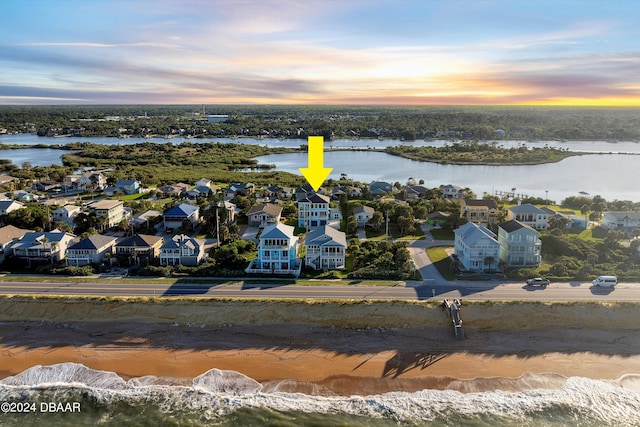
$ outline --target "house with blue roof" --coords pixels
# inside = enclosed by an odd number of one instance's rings
[[[179,266],[177,265],[194,266],[200,264],[203,260],[207,258],[207,253],[204,248],[204,241],[190,237],[184,234],[180,234],[172,237],[163,244],[160,249],[160,264],[163,266]]]
[[[189,219],[192,229],[196,227],[200,220],[199,207],[187,203],[183,203],[170,209],[163,214],[163,221],[165,230],[171,230],[182,227],[185,219]]]

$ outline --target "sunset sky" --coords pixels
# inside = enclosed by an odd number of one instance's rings
[[[193,104],[394,104],[439,105],[447,104],[620,105],[640,106],[640,1],[560,0],[442,0],[404,1],[348,0],[332,1],[92,0],[3,0],[0,4],[0,104]]]

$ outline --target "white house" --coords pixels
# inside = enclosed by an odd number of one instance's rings
[[[462,187],[456,185],[448,184],[440,186],[443,192],[442,197],[444,199],[462,199],[465,197],[465,193]]]
[[[516,220],[511,220],[498,225],[498,241],[501,247],[500,259],[509,267],[536,267],[540,265],[541,261],[541,249],[542,243],[539,237],[539,232],[531,227]]]
[[[175,266],[179,265],[194,266],[198,265],[208,256],[204,248],[204,241],[181,234],[174,236],[163,244],[160,249],[160,264],[164,266]]]
[[[75,217],[81,212],[81,207],[74,205],[66,205],[53,211],[54,222],[61,222],[66,224],[73,225]]]
[[[602,225],[610,229],[627,229],[640,228],[640,212],[624,211],[610,211],[608,212],[604,212],[603,215]]]
[[[91,235],[68,247],[66,251],[66,262],[68,266],[81,266],[93,264],[101,264],[105,259],[107,255],[110,256],[114,254],[115,250],[115,245],[117,238],[112,236],[96,235]]]
[[[341,269],[345,268],[345,258],[347,243],[345,232],[341,232],[330,226],[326,225],[315,229],[306,234],[304,244],[306,249],[305,260],[305,266],[309,267],[315,270],[324,270]]]
[[[537,230],[546,230],[548,226],[548,213],[545,211],[532,205],[527,203],[512,207],[507,210],[507,220],[516,220],[524,224],[528,225]]]
[[[496,235],[488,229],[473,223],[467,223],[453,231],[455,235],[454,247],[455,254],[463,270],[480,272],[496,270],[500,257],[500,244],[496,239]]]
[[[358,226],[363,228],[373,216],[375,212],[374,208],[367,206],[360,205],[353,208],[353,212]]]
[[[28,266],[33,261],[52,262],[57,262],[63,259],[69,246],[76,237],[73,235],[56,230],[49,232],[28,232],[21,239],[10,244],[10,250],[14,257],[26,260]]]
[[[260,237],[258,247],[258,257],[253,259],[245,271],[249,273],[280,274],[290,274],[297,277],[300,273],[301,265],[301,260],[297,257],[298,247],[298,237],[294,235],[294,227],[280,223],[266,227],[263,231]]]
[[[315,193],[307,196],[298,200],[298,226],[305,228],[308,230],[314,228],[326,225],[329,219],[329,197]]]
[[[0,215],[6,215],[13,211],[24,208],[26,206],[25,205],[19,202],[12,200],[0,200]]]

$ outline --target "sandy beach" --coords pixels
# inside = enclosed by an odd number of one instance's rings
[[[0,326],[0,379],[19,373],[32,366],[71,362],[81,363],[89,368],[114,372],[126,379],[150,375],[167,378],[167,383],[190,384],[192,378],[214,368],[237,371],[262,383],[266,392],[273,390],[325,395],[377,394],[392,391],[415,391],[425,389],[453,389],[465,392],[499,389],[508,390],[561,386],[565,377],[579,376],[597,379],[617,380],[627,374],[640,374],[640,332],[636,330],[561,329],[478,331],[468,330],[465,341],[455,340],[449,328],[437,327],[376,328],[343,328],[301,324],[239,325],[211,326],[120,322],[2,322]]]

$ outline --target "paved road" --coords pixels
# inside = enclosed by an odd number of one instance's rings
[[[86,295],[107,296],[184,296],[252,298],[324,298],[420,300],[450,298],[459,298],[471,300],[537,300],[560,301],[592,300],[621,301],[640,301],[640,284],[621,283],[615,289],[594,287],[591,283],[555,283],[545,288],[530,287],[520,283],[482,282],[468,282],[458,281],[443,285],[422,281],[410,282],[387,286],[321,286],[282,285],[277,283],[251,284],[230,283],[226,284],[198,284],[180,283],[171,285],[155,283],[129,283],[125,280],[121,283],[49,283],[19,282],[0,282],[0,294]]]

